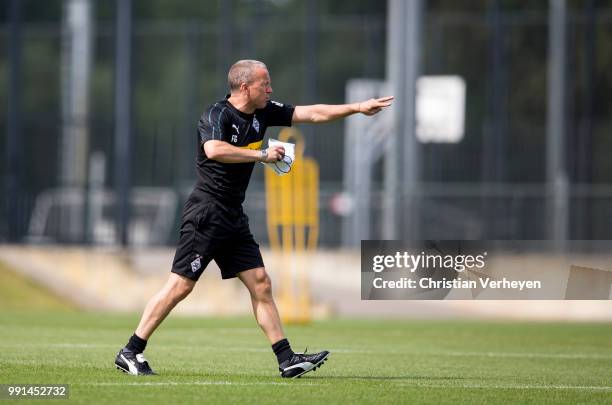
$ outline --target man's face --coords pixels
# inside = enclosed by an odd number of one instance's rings
[[[265,68],[257,68],[254,76],[254,80],[247,87],[249,99],[254,106],[259,109],[264,108],[269,100],[273,90],[271,86],[271,81],[269,73]]]

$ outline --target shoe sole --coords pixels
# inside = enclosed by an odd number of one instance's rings
[[[310,369],[306,370],[299,374],[292,377],[290,378],[301,378],[301,376],[311,371],[316,371],[316,369],[322,366],[328,359],[331,353],[328,353],[324,358],[317,363]]]
[[[130,372],[124,368],[119,365],[118,366],[115,362],[115,367],[122,372],[129,375],[157,375],[156,373],[150,374],[134,374]]]
[[[117,369],[123,372],[123,373],[130,374],[128,370],[125,370],[123,367],[116,365],[115,364],[116,368]]]
[[[117,369],[123,372],[123,373],[133,375],[133,374],[128,371],[130,370],[127,370],[123,367],[116,363],[114,363],[116,368]]]

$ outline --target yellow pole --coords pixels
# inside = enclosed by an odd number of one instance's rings
[[[266,170],[265,176],[266,186],[267,220],[269,239],[272,250],[281,255],[280,292],[281,315],[286,322],[309,323],[311,316],[311,307],[309,283],[305,252],[316,249],[319,229],[318,204],[319,171],[316,162],[312,159],[303,157],[304,145],[303,137],[298,130],[292,128],[281,131],[279,141],[296,143],[295,161],[289,174],[279,177],[271,170]]]

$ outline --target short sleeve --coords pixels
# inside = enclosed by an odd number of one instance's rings
[[[285,104],[275,101],[270,100],[267,104],[263,111],[266,121],[267,126],[283,126],[290,127],[292,123],[293,114],[295,107],[291,105]]]
[[[200,118],[198,125],[198,132],[200,140],[202,144],[210,140],[220,140],[228,142],[230,138],[230,132],[226,120],[227,115],[225,112],[227,106],[216,104],[205,111]]]

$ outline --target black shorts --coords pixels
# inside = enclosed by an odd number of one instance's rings
[[[180,231],[180,238],[176,251],[171,271],[193,280],[197,281],[213,258],[221,270],[222,279],[236,278],[238,272],[265,266],[258,245],[250,232],[248,219],[241,206],[235,207],[228,207],[216,201],[212,200],[194,205],[190,200],[185,204]]]

